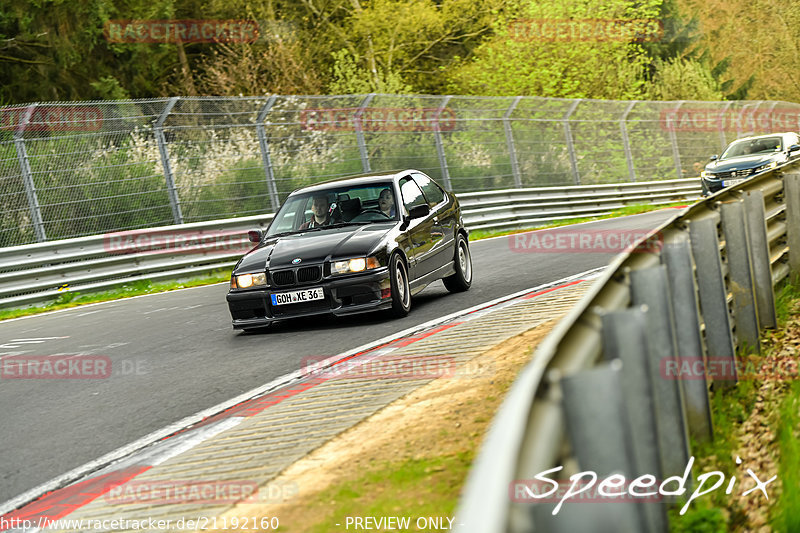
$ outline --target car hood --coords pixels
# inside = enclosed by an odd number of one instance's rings
[[[372,251],[395,225],[381,223],[360,226],[348,226],[301,233],[275,238],[267,238],[254,250],[250,252],[241,259],[235,270],[237,272],[255,272],[267,269],[276,269],[308,264],[316,264],[332,258],[339,258],[363,256]],[[293,265],[292,261],[299,258],[301,262]]]
[[[770,153],[766,154],[760,154],[743,156],[712,162],[705,166],[707,171],[718,172],[722,172],[736,170],[741,170],[755,168],[772,161],[780,159],[782,153]]]

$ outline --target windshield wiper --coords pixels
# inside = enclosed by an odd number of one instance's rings
[[[281,232],[265,236],[264,240],[291,235],[293,234],[300,233],[297,231],[284,231],[286,232]]]

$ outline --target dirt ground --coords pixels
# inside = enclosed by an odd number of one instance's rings
[[[469,377],[439,378],[389,405],[377,413],[341,434],[285,470],[272,484],[296,483],[299,493],[283,503],[267,504],[239,504],[221,517],[279,517],[282,532],[328,531],[344,529],[333,524],[337,508],[343,502],[330,499],[326,494],[326,489],[362,479],[371,471],[380,472],[388,463],[397,464],[407,460],[423,460],[457,456],[474,458],[485,433],[507,390],[525,363],[529,361],[534,349],[556,322],[550,321],[514,338],[480,355],[469,363]],[[457,500],[468,467],[464,465],[459,484],[449,480],[451,501]],[[401,502],[418,499],[415,503],[423,504],[424,494],[393,494],[391,500]],[[441,491],[442,484],[433,479],[442,468],[432,467],[430,485]],[[398,514],[411,514],[402,508],[388,509]]]

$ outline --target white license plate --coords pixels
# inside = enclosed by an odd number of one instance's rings
[[[724,180],[723,182],[723,186],[730,186],[738,184],[746,180],[744,179],[746,178],[737,178],[739,179],[734,179]]]
[[[324,295],[323,288],[319,287],[302,290],[271,294],[271,300],[273,305],[279,305],[305,302],[324,299]]]

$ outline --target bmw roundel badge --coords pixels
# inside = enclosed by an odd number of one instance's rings
[[[292,260],[292,264],[298,264],[303,260],[300,258],[295,258]]]

